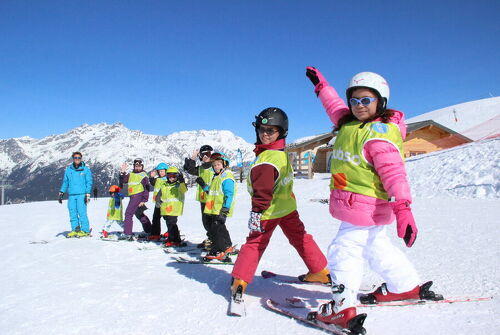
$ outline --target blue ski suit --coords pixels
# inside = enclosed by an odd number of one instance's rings
[[[85,201],[86,194],[90,194],[92,189],[92,174],[89,168],[85,166],[85,162],[83,162],[77,167],[73,164],[72,164],[66,168],[60,192],[68,194],[68,207],[72,232],[75,231],[79,226],[81,231],[90,232],[89,222],[87,214],[87,207]]]

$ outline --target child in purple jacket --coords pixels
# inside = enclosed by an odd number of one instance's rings
[[[128,164],[123,162],[119,178],[120,182],[120,185],[127,184],[128,195],[130,198],[125,212],[124,225],[124,235],[120,238],[125,239],[133,239],[133,215],[135,214],[136,218],[139,219],[142,225],[144,232],[148,234],[151,232],[151,223],[148,217],[143,213],[147,208],[145,204],[149,198],[149,193],[150,185],[148,176],[144,171],[143,159],[136,158],[133,163],[133,172],[127,173]]]

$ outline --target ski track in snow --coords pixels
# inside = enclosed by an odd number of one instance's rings
[[[281,301],[286,297],[295,296],[314,300],[330,299],[328,287],[279,283],[259,276],[263,269],[286,275],[299,275],[307,271],[301,260],[278,228],[248,288],[246,298],[247,318],[226,317],[231,266],[220,266],[181,264],[175,262],[160,249],[143,251],[137,249],[138,242],[103,242],[97,237],[105,218],[107,197],[88,204],[93,237],[85,239],[67,239],[60,235],[70,229],[65,200],[62,206],[55,201],[38,202],[0,207],[2,270],[0,285],[3,289],[0,301],[0,334],[181,334],[202,332],[208,334],[321,334],[321,332],[266,310],[261,304],[268,297]],[[434,280],[434,290],[447,296],[473,295],[492,296],[492,301],[455,304],[360,310],[369,313],[365,325],[369,334],[488,334],[500,326],[496,315],[499,308],[499,284],[498,262],[500,251],[498,242],[500,209],[498,188],[499,164],[499,140],[491,140],[408,160],[408,171],[415,197],[412,205],[419,230],[418,238],[413,248],[409,249],[397,238],[394,224],[388,229],[393,242],[406,253],[419,271],[422,281]],[[339,222],[329,216],[328,205],[308,200],[328,197],[328,174],[319,174],[312,180],[296,179],[294,188],[298,201],[298,210],[307,228],[324,252],[336,233]],[[238,184],[235,215],[226,222],[233,241],[241,245],[245,241],[250,200],[245,184]],[[194,188],[187,192],[185,212],[179,219],[179,226],[188,241],[196,243],[204,238],[198,203],[194,199]],[[464,185],[492,184],[497,187],[495,192],[478,191],[468,192],[465,187],[452,192],[444,191],[459,182]],[[382,280],[367,268],[363,281],[365,285],[380,284]],[[40,240],[48,240],[48,244],[28,244]],[[134,219],[135,232],[141,225]],[[152,212],[150,208],[146,213],[151,217]]]

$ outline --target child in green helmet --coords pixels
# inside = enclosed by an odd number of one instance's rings
[[[154,186],[153,195],[153,201],[155,202],[155,206],[153,214],[151,233],[148,237],[148,240],[153,241],[159,241],[161,237],[161,213],[160,209],[161,199],[161,186],[166,182],[167,178],[166,176],[168,167],[167,163],[161,162],[156,166],[155,170],[150,172],[150,184]]]
[[[168,232],[168,238],[164,246],[171,247],[185,246],[185,243],[181,239],[179,230],[177,225],[178,217],[183,214],[184,202],[184,196],[187,191],[187,187],[182,174],[176,166],[171,166],[166,171],[166,180],[161,185],[158,196],[160,197],[160,214],[166,221]]]

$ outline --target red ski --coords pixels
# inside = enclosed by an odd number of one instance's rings
[[[382,302],[374,304],[359,304],[355,307],[360,308],[388,307],[399,307],[419,305],[438,304],[448,304],[464,302],[476,302],[487,301],[492,300],[492,297],[464,296],[460,297],[452,297],[446,298],[442,300],[421,300],[417,299],[385,302]],[[319,305],[328,302],[328,300],[319,300],[313,299],[314,305],[309,302],[308,299],[297,298],[293,297],[294,298],[285,298],[286,301],[290,307],[298,308],[302,308],[315,309]]]
[[[270,310],[282,315],[289,317],[314,327],[318,328],[328,333],[336,335],[363,335],[367,332],[352,332],[351,330],[347,329],[331,324],[326,324],[321,322],[307,317],[310,311],[309,309],[301,309],[291,308],[285,304],[281,304],[276,301],[271,299],[267,299],[265,307],[266,307]]]

